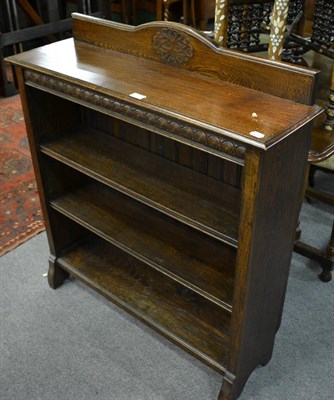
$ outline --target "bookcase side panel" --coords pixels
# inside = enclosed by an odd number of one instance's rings
[[[252,154],[246,160],[244,182],[244,192],[239,240],[239,253],[237,261],[232,328],[232,341],[229,371],[236,376],[231,390],[235,399],[240,393],[250,374],[258,364],[266,364],[271,358],[275,337],[281,319],[297,223],[301,205],[308,150],[310,143],[310,127],[304,126],[267,152]]]
[[[41,205],[43,217],[49,244],[50,248],[51,254],[55,255],[55,243],[52,234],[51,235],[50,221],[46,205],[46,202],[41,175],[41,172],[39,162],[39,156],[37,148],[37,139],[34,132],[33,127],[33,115],[31,115],[27,97],[28,97],[24,80],[23,71],[21,67],[17,66],[15,68],[18,84],[22,105],[27,133],[28,140],[31,153],[35,176],[37,184]]]
[[[52,176],[53,169],[46,168],[46,161],[42,156],[40,152],[40,143],[47,139],[55,135],[62,135],[67,130],[69,130],[81,124],[81,119],[80,112],[77,106],[56,97],[45,97],[46,93],[34,89],[26,86],[24,80],[21,67],[16,67],[17,74],[21,98],[27,132],[38,189],[44,221],[52,258],[56,257],[60,251],[70,245],[80,237],[81,233],[72,226],[70,230],[68,226],[63,225],[53,214],[48,204],[48,198],[51,193],[63,190],[74,182],[69,178],[65,177],[62,186],[57,186],[57,182],[53,181]],[[47,171],[52,174],[46,174]]]

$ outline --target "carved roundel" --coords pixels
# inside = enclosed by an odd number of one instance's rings
[[[190,41],[181,33],[174,29],[167,28],[163,28],[154,35],[153,40],[153,47],[157,52],[160,57],[163,61],[173,65],[180,65],[185,63],[191,58],[193,54],[193,50]]]

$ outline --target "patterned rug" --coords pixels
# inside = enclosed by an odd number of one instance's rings
[[[18,95],[8,98],[0,98],[0,206],[0,256],[16,247],[45,229],[41,212],[40,203],[36,185],[22,111],[20,99]]]

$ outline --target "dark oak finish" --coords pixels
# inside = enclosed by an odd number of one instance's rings
[[[218,241],[208,240],[205,236],[163,217],[160,213],[154,212],[148,208],[116,192],[106,189],[101,185],[91,184],[61,196],[51,201],[52,207],[133,256],[143,261],[152,267],[179,281],[185,286],[191,288],[231,311],[236,252],[233,248],[221,245]]]
[[[67,271],[80,279],[132,314],[146,322],[169,338],[191,351],[222,372],[227,359],[228,359],[229,347],[230,314],[219,307],[212,307],[212,304],[184,287],[167,278],[162,280],[160,275],[146,264],[134,259],[129,255],[99,240],[93,240],[77,246],[59,258],[57,262]]]
[[[270,361],[276,332],[280,323],[296,226],[301,203],[312,119],[320,113],[318,106],[310,106],[318,77],[315,72],[217,48],[192,29],[173,23],[154,23],[135,28],[74,14],[74,40],[65,40],[9,59],[16,67],[50,247],[49,285],[57,288],[70,273],[224,375],[224,383],[219,400],[237,399],[254,367]],[[136,92],[145,96],[142,100],[131,95]]]
[[[62,137],[55,141],[41,145],[42,152],[57,159],[134,198],[155,208],[160,211],[179,219],[183,222],[215,237],[236,246],[239,224],[240,202],[240,190],[200,174],[193,170],[181,168],[178,164],[170,162],[162,158],[104,134],[94,131],[82,131]],[[201,212],[199,216],[198,212],[199,208]]]

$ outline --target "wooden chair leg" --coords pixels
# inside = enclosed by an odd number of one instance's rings
[[[4,49],[0,48],[0,95],[4,96],[5,97],[9,97],[13,95],[17,94],[18,91],[13,81],[9,81],[7,76],[6,65],[4,61],[3,50]],[[0,42],[1,40],[1,32],[0,34]]]
[[[324,282],[328,282],[332,279],[332,275],[331,271],[333,270],[333,265],[334,261],[329,259],[326,254],[318,249],[303,242],[297,241],[294,246],[294,251],[299,254],[312,260],[318,262],[322,269],[322,271],[319,275],[319,278]]]
[[[331,281],[332,277],[332,271],[334,267],[334,220],[333,225],[331,233],[331,236],[326,249],[325,252],[312,246],[305,243],[300,240],[299,241],[300,235],[294,246],[294,251],[299,254],[312,260],[318,262],[323,271],[319,275],[320,280],[327,282]],[[333,204],[333,195],[324,193],[313,188],[308,187],[306,191],[306,196],[311,198],[317,199],[327,204]]]
[[[183,23],[187,25],[188,25],[189,21],[188,8],[188,0],[182,0],[183,14]]]
[[[126,0],[122,0],[121,6],[122,8],[122,19],[124,23],[128,24],[129,22],[128,14],[127,9],[127,2]]]
[[[195,4],[195,0],[191,0],[190,5],[190,10],[191,22],[191,26],[195,28],[196,28],[196,15]]]
[[[332,229],[331,236],[329,243],[326,249],[325,255],[326,259],[330,261],[330,265],[327,264],[329,263],[321,264],[320,264],[323,270],[320,274],[319,277],[322,281],[327,282],[331,281],[332,277],[332,272],[334,264],[334,220]]]
[[[322,162],[326,162],[330,157],[334,157],[334,96],[334,69],[333,67],[327,112],[327,117],[323,126],[323,130],[315,129],[312,134],[312,141],[311,148],[308,159],[309,165],[309,170],[306,174],[307,178],[307,184],[305,188],[305,194],[307,199],[315,199],[325,204],[334,205],[334,194],[325,191],[316,189],[314,180],[316,170],[323,167]],[[334,265],[334,220],[330,239],[325,252],[304,243],[298,239],[295,243],[294,251],[319,263],[323,271],[319,275],[320,279],[325,282],[329,282],[332,278],[332,272]]]
[[[326,254],[328,258],[334,261],[334,222],[333,220],[333,225],[332,229],[331,238],[329,242],[328,246],[326,250]]]
[[[156,3],[156,20],[159,21],[163,20],[163,0],[157,0]]]

